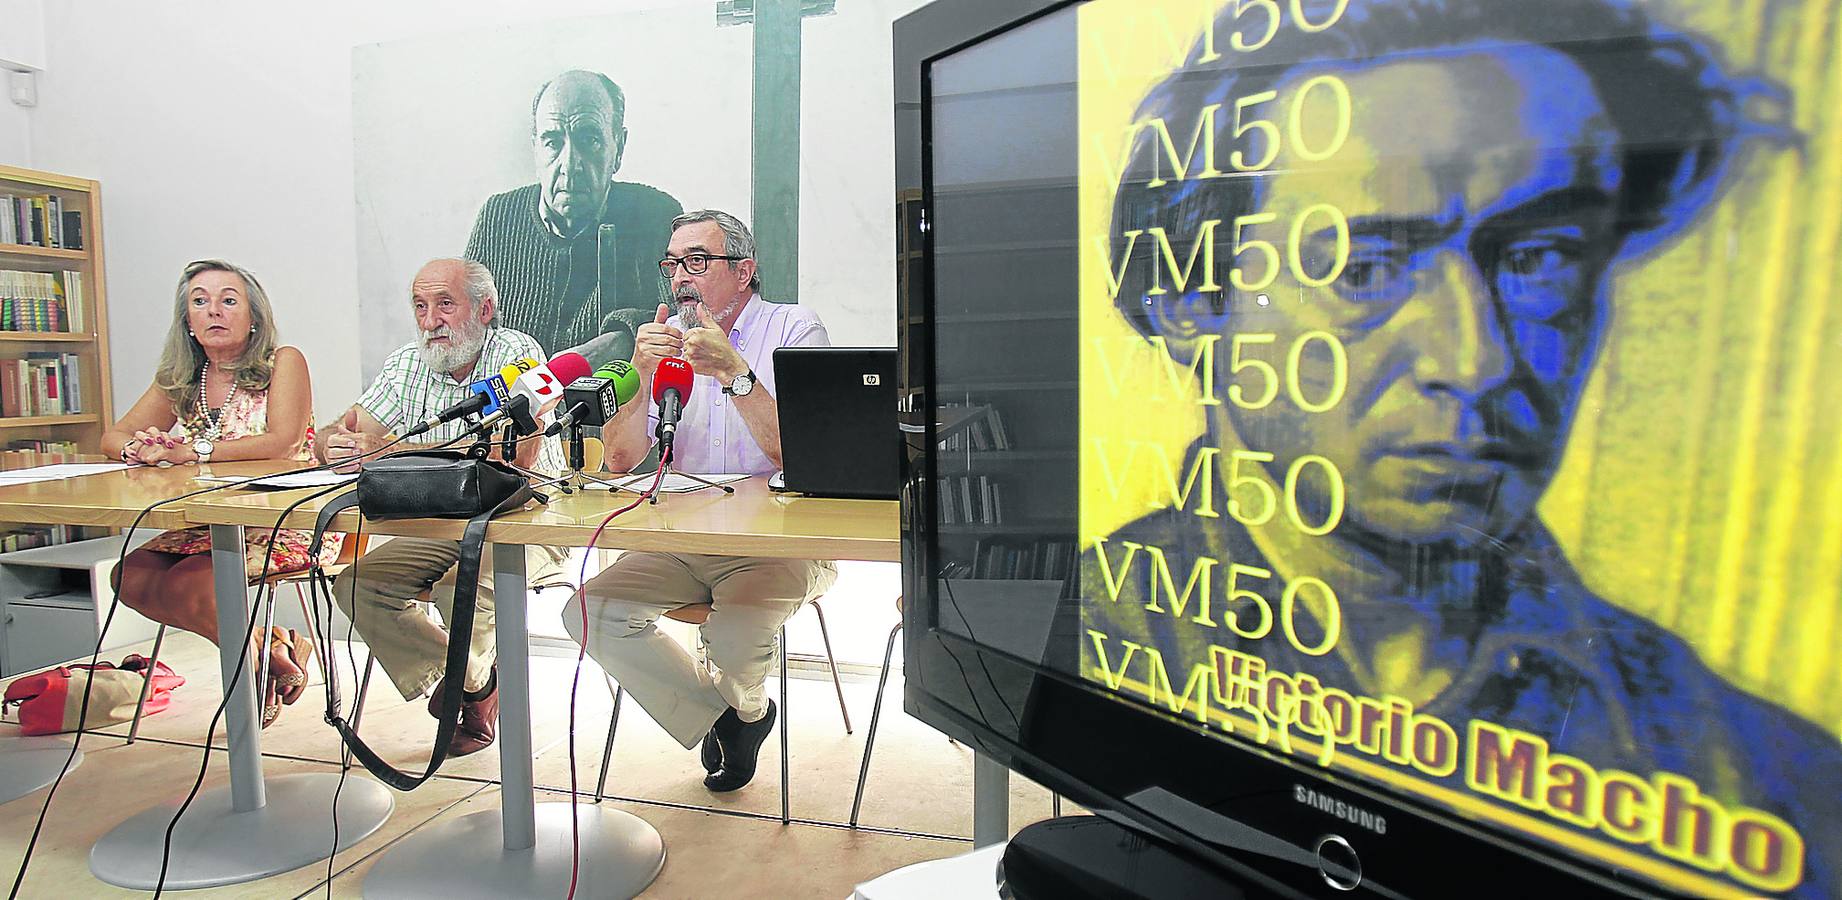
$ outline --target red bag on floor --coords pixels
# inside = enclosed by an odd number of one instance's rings
[[[64,666],[15,680],[4,692],[4,706],[18,708],[18,722],[24,735],[42,735],[77,731],[86,679],[91,685],[84,725],[85,730],[131,721],[144,684],[149,661],[136,653],[125,658],[120,666],[105,662],[93,667],[86,664]],[[186,682],[164,663],[157,663],[151,676],[151,690],[143,715],[158,714],[170,705],[172,691]]]

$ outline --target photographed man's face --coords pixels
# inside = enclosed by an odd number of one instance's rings
[[[626,135],[623,127],[615,120],[612,103],[599,79],[569,73],[555,80],[540,98],[533,124],[533,146],[540,190],[548,218],[570,236],[598,223],[609,185],[620,163]]]
[[[1347,143],[1327,162],[1307,162],[1283,151],[1264,183],[1259,211],[1278,214],[1275,223],[1244,229],[1240,240],[1267,240],[1284,253],[1294,221],[1314,204],[1333,204],[1349,219],[1349,258],[1340,278],[1320,288],[1301,285],[1283,263],[1262,307],[1255,297],[1237,296],[1217,356],[1217,383],[1261,392],[1247,368],[1233,370],[1232,335],[1243,332],[1275,333],[1277,343],[1260,348],[1283,376],[1286,353],[1301,334],[1327,331],[1347,348],[1347,378],[1342,401],[1324,413],[1306,412],[1283,391],[1263,410],[1243,410],[1227,400],[1212,413],[1216,429],[1229,424],[1249,449],[1276,454],[1268,470],[1279,485],[1298,456],[1317,453],[1335,464],[1346,486],[1345,528],[1372,542],[1468,546],[1502,539],[1529,517],[1559,462],[1576,402],[1603,324],[1601,282],[1617,243],[1612,209],[1622,176],[1604,109],[1586,75],[1563,55],[1540,47],[1509,51],[1465,50],[1341,71],[1354,107]],[[1301,392],[1315,402],[1331,394],[1333,365],[1321,339],[1308,343],[1297,368]],[[1320,210],[1300,234],[1309,277],[1328,273],[1336,234]],[[1325,508],[1328,481],[1313,466],[1297,479],[1304,505]],[[1280,85],[1279,98],[1289,98],[1314,69]],[[1260,264],[1246,252],[1237,260],[1257,278]]]
[[[440,261],[425,266],[412,282],[412,306],[418,330],[418,351],[425,365],[436,371],[451,374],[472,367],[483,348],[487,326],[492,314],[490,307],[477,309],[466,290],[464,269],[456,262]]]

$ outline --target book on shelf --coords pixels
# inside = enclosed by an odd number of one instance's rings
[[[62,197],[50,194],[24,195],[6,193],[0,195],[0,243],[77,250],[83,247],[81,210],[65,209]]]
[[[999,485],[984,475],[972,476],[961,475],[938,478],[939,512],[941,525],[1003,524]]]
[[[982,542],[971,565],[971,578],[990,579],[1064,580],[1074,572],[1075,555],[1073,542],[1064,540],[1031,539],[1016,541],[1005,540]]]
[[[12,525],[0,531],[0,552],[10,552],[68,543],[76,538],[75,526],[63,525]]]
[[[72,333],[84,333],[83,308],[86,302],[82,273],[72,270],[55,273],[30,271],[0,270],[0,331]]]
[[[28,466],[45,465],[81,461],[78,442],[71,440],[52,440],[28,438],[8,441],[4,449],[0,449],[0,461],[18,464],[3,466],[8,469]]]
[[[20,359],[0,359],[0,415],[9,418],[82,414],[80,359],[73,353],[33,352]]]
[[[938,407],[936,433],[940,436],[939,450],[954,452],[970,449],[975,451],[1008,450],[1013,448],[1006,432],[1001,414],[996,407],[979,404],[943,403]]]

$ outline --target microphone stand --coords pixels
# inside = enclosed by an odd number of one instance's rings
[[[566,448],[570,472],[563,478],[571,486],[586,490],[590,484],[601,485],[611,492],[621,489],[619,484],[587,473],[586,468],[586,457],[585,430],[581,424],[572,422],[567,430]],[[564,487],[566,493],[569,487]]]
[[[540,472],[522,467],[513,462],[517,454],[518,437],[515,423],[507,421],[500,442],[502,460],[507,466],[531,479],[533,490],[555,485],[564,494],[570,493],[572,489],[567,478],[552,478]],[[490,459],[493,442],[494,427],[480,427],[482,423],[469,421],[469,426],[473,431],[473,441],[466,452],[468,456],[478,459]],[[537,494],[541,502],[544,495]]]
[[[675,473],[672,467],[674,456],[670,445],[661,443],[661,464],[664,470],[664,476],[660,480],[660,489],[651,495],[648,503],[656,505],[660,493],[665,493],[664,479]],[[682,477],[698,483],[698,486],[678,493],[690,493],[710,488],[719,488],[726,494],[733,494],[735,489],[732,485],[715,482],[696,474],[676,472]]]

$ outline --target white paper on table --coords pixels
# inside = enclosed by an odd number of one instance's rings
[[[706,486],[687,475],[673,472],[666,475],[659,489],[661,493],[688,492]],[[606,479],[621,489],[642,492],[649,489],[657,475],[656,471]],[[718,484],[724,484],[746,479],[751,476],[744,474],[710,474],[694,476]],[[591,481],[583,487],[592,490],[611,490],[607,483]]]
[[[352,482],[358,478],[358,473],[338,473],[328,470],[305,472],[285,473],[249,482],[246,487],[278,489],[292,489],[312,487],[325,487]],[[203,482],[218,483],[241,482],[248,476],[202,476],[194,480]]]
[[[126,463],[66,463],[40,466],[22,469],[0,472],[0,485],[21,484],[58,480],[116,471],[128,468]]]

